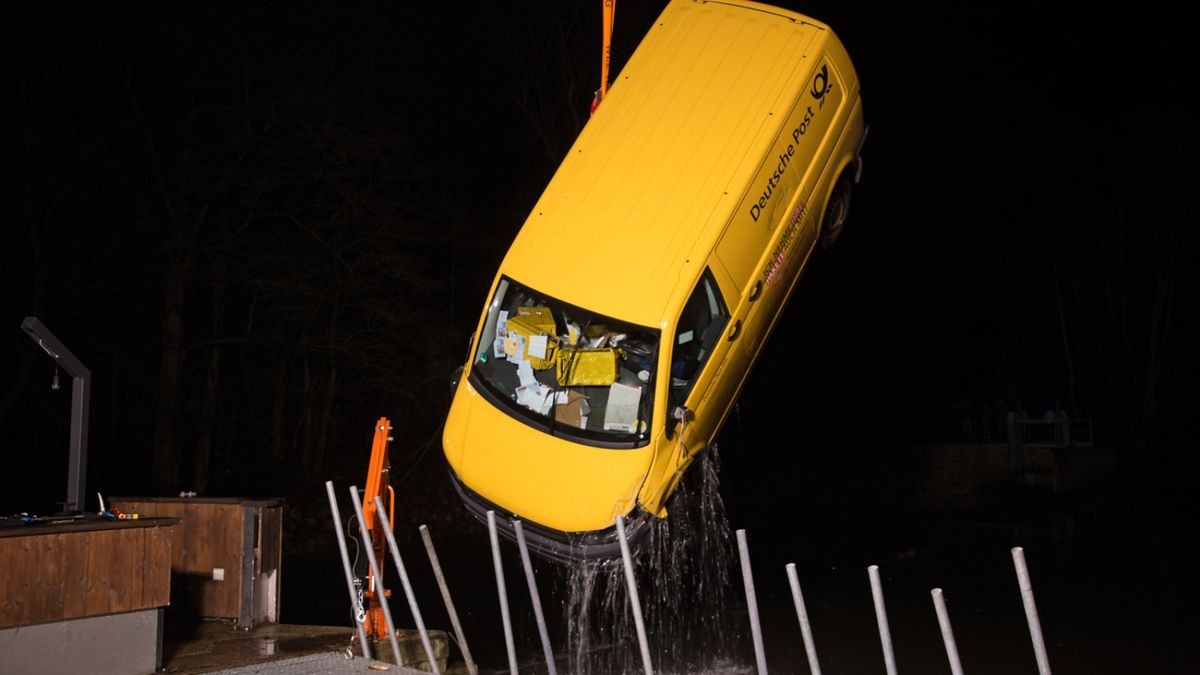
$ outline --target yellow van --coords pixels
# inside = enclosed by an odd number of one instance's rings
[[[843,229],[866,131],[856,72],[842,44],[829,27],[804,15],[745,0],[671,0],[627,63],[535,205],[499,267],[454,393],[442,437],[452,481],[471,512],[482,521],[493,510],[501,531],[512,538],[512,521],[520,520],[530,548],[549,559],[578,560],[621,555],[614,520],[622,515],[627,538],[635,549],[652,519],[667,517],[666,501],[696,454],[710,446],[812,252],[834,243]]]

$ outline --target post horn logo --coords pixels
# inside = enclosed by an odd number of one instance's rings
[[[822,66],[821,70],[815,75],[811,92],[813,98],[819,100],[827,93],[830,87],[828,72],[828,64]]]

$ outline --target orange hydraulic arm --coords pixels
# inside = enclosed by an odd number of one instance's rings
[[[391,440],[391,426],[388,417],[381,417],[376,423],[365,490],[362,496],[364,524],[371,537],[375,555],[382,575],[384,570],[388,552],[386,537],[382,522],[377,513],[375,498],[379,495],[388,506],[387,522],[394,523],[395,494],[388,480],[390,465],[388,457],[388,445]],[[364,628],[369,637],[376,640],[390,639],[378,589],[383,587],[382,581],[375,579],[372,573],[368,570],[368,579],[364,595],[367,601]],[[390,598],[390,590],[385,594]]]

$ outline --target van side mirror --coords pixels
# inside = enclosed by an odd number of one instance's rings
[[[668,437],[673,437],[676,424],[690,422],[694,417],[694,412],[683,405],[677,405],[672,411],[671,415],[667,422],[666,431]]]

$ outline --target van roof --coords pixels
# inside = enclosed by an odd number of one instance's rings
[[[643,40],[576,141],[514,240],[502,268],[520,283],[585,308],[641,325],[660,326],[674,319],[668,308],[688,293],[771,144],[815,60],[803,57],[823,45],[829,33],[826,26],[805,16],[746,1],[705,2],[672,0]]]

